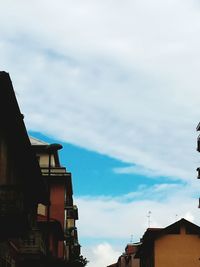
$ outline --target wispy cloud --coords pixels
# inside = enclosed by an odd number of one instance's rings
[[[94,251],[101,251],[101,263],[104,262],[104,266],[107,266],[108,262],[108,253],[104,253],[99,247],[107,248],[106,242],[110,246],[108,251],[113,250],[109,257],[115,256],[115,261],[110,260],[109,265],[117,260],[118,256],[122,253],[127,243],[130,242],[130,237],[133,236],[133,241],[136,242],[140,240],[147,227],[164,227],[182,218],[184,218],[194,223],[199,224],[198,195],[200,189],[198,181],[191,184],[158,184],[151,187],[140,186],[140,188],[136,191],[120,197],[113,198],[96,196],[98,197],[80,197],[75,199],[79,207],[80,220],[78,222],[80,242],[87,239],[94,239],[94,244],[90,246],[87,246],[86,255],[92,258],[91,265],[89,266],[95,266],[93,261]],[[148,217],[150,210],[152,215]],[[112,245],[110,242],[112,239]]]
[[[179,179],[183,180],[182,184],[163,185],[147,189],[146,187],[128,193],[119,199],[89,198],[77,198],[80,212],[80,232],[82,236],[116,237],[129,238],[132,233],[139,238],[147,225],[147,211],[152,210],[152,225],[159,226],[173,222],[177,214],[181,217],[188,216],[196,222],[198,217],[196,198],[198,186],[194,180],[196,176],[195,169],[200,164],[196,150],[196,136],[195,129],[200,117],[199,101],[200,95],[199,85],[200,81],[199,71],[200,67],[200,39],[199,35],[200,15],[200,6],[198,1],[180,0],[167,1],[153,0],[120,1],[122,0],[80,1],[59,0],[55,2],[45,0],[25,1],[14,1],[8,0],[1,3],[0,18],[0,47],[1,69],[10,73],[21,109],[25,116],[25,123],[29,130],[40,131],[44,134],[121,160],[131,166],[114,170],[119,173],[137,173],[152,177],[158,176],[172,178],[174,183]],[[105,245],[96,248],[95,255],[105,255],[105,247],[113,255],[112,251]],[[88,228],[91,224],[91,213],[95,222]],[[99,266],[103,263],[99,260]]]
[[[109,155],[136,166],[124,169],[119,171],[156,175],[176,177],[187,180],[193,178],[195,168],[197,164],[197,156],[195,152],[195,128],[200,116],[198,99],[200,95],[198,85],[200,81],[198,72],[200,59],[199,46],[200,40],[199,36],[200,8],[196,1],[175,1],[161,2],[156,0],[152,1],[129,1],[125,3],[121,1],[103,1],[99,2],[89,1],[72,3],[68,1],[61,1],[55,5],[44,0],[31,3],[24,1],[17,1],[11,5],[11,1],[2,2],[0,25],[1,40],[0,45],[1,67],[10,73],[29,129],[37,131],[39,129],[44,133],[92,150]]]
[[[128,239],[132,233],[138,240],[148,226],[148,211],[152,212],[151,222],[153,227],[162,226],[172,223],[176,220],[176,215],[180,218],[184,217],[189,214],[198,225],[198,194],[200,187],[197,182],[193,184],[185,184],[181,185],[175,184],[158,184],[151,187],[140,187],[137,191],[118,197],[113,198],[105,197],[79,197],[75,199],[80,209],[80,216],[79,227],[82,237],[105,238],[121,238]],[[92,215],[92,225],[91,222],[91,213]],[[90,228],[86,226],[90,224]]]
[[[165,173],[156,168],[146,168],[146,166],[142,166],[136,165],[135,166],[121,167],[114,168],[113,171],[117,174],[139,174],[146,177],[152,178],[169,177],[169,175],[171,179],[178,180],[176,179],[181,180],[184,178],[189,178],[185,176],[185,170],[176,170],[168,166],[166,171]],[[170,176],[169,170],[171,169],[171,174]],[[174,177],[173,177],[172,173],[174,172]]]

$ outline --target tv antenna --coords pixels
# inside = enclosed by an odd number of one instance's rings
[[[151,213],[153,212],[149,211],[148,212],[148,216],[147,214],[148,220],[148,227],[149,229],[150,225],[151,219],[150,221],[151,217]]]

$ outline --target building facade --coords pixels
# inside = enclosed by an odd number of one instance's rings
[[[137,252],[139,247],[142,244],[139,242],[135,243],[129,243],[125,248],[125,252],[119,257],[117,262],[106,267],[139,267],[140,265],[140,259],[135,257],[136,253]]]
[[[47,206],[40,204],[38,208],[38,213],[50,219],[56,219],[61,223],[64,234],[63,240],[60,240],[58,244],[58,257],[61,259],[65,259],[66,262],[70,262],[79,257],[80,253],[80,245],[78,241],[78,234],[76,224],[76,220],[78,220],[78,211],[77,207],[73,202],[73,193],[72,180],[71,173],[67,171],[65,167],[61,166],[58,151],[63,147],[59,144],[49,144],[47,143],[32,137],[30,137],[31,144],[39,162],[42,173],[45,180],[48,186],[50,202]],[[53,246],[50,246],[51,251]]]
[[[195,267],[200,265],[200,227],[182,218],[182,219],[165,228],[148,228],[144,234],[142,238],[142,244],[135,256],[140,259],[140,267],[189,267]]]
[[[0,231],[0,266],[23,266],[28,264],[32,266],[25,246],[27,247],[26,241],[34,236],[33,240],[38,244],[38,250],[33,252],[33,261],[43,253],[38,243],[39,238],[36,233],[37,229],[36,216],[37,218],[37,207],[39,203],[45,205],[48,203],[47,188],[42,176],[38,162],[32,150],[23,119],[24,118],[20,111],[15,95],[9,74],[5,72],[0,72],[0,121],[1,125],[0,130],[0,220],[1,224]]]
[[[65,167],[60,165],[58,150],[63,147],[58,144],[48,144],[36,139],[29,137],[17,101],[9,74],[5,72],[0,72],[0,181],[0,220],[1,224],[0,231],[0,267],[69,267],[71,262],[80,256],[80,246],[78,242],[77,228],[75,223],[78,218],[78,211],[73,202],[73,195],[71,173],[67,172]]]

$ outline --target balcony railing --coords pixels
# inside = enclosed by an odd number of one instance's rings
[[[66,217],[67,219],[71,219],[78,220],[78,209],[76,205],[70,206],[65,205],[67,206],[65,206],[66,212]]]
[[[197,179],[200,179],[200,168],[199,167],[195,170],[197,170]]]
[[[80,254],[80,244],[77,242],[76,242],[73,247],[73,253],[77,258]]]
[[[38,230],[32,230],[29,234],[27,238],[25,239],[21,239],[20,242],[20,253],[26,255],[46,255],[46,247],[44,239],[43,239],[40,231]]]
[[[0,217],[4,216],[8,216],[12,215],[19,214],[23,213],[24,208],[24,204],[23,195],[21,191],[15,186],[7,186],[3,185],[5,186],[0,186]]]
[[[73,244],[77,242],[77,228],[75,227],[70,227],[66,229],[65,230],[65,240],[67,244]]]
[[[45,167],[41,166],[41,170],[43,175],[46,176],[50,175],[51,176],[66,176],[69,174],[66,172],[66,168],[64,167],[50,167],[50,169],[47,167]]]
[[[200,152],[200,134],[197,139],[197,151]]]

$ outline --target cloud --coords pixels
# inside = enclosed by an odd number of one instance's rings
[[[169,174],[170,178],[173,179],[172,173],[171,175],[169,173],[170,166],[169,168],[169,165],[166,173],[164,173],[157,169],[153,169],[147,168],[144,166],[139,166],[140,165],[136,166],[120,167],[118,167],[113,169],[113,171],[117,174],[139,174],[146,177],[153,178],[165,176],[168,177]],[[176,169],[176,175],[174,172],[174,179],[177,180],[177,177],[185,178],[185,174],[184,170],[179,170],[178,174]],[[172,169],[171,171],[173,172],[174,170]]]
[[[1,3],[0,18],[0,47],[1,69],[10,73],[21,110],[25,117],[25,122],[28,130],[37,131],[56,138],[118,159],[131,165],[131,167],[113,170],[120,173],[137,173],[152,177],[158,176],[160,182],[164,175],[177,183],[177,178],[183,180],[182,184],[156,185],[151,188],[142,187],[117,198],[97,197],[99,198],[83,197],[77,198],[80,214],[79,228],[82,237],[118,238],[128,241],[132,233],[137,242],[148,225],[147,213],[151,211],[151,226],[165,226],[184,216],[198,222],[197,202],[199,189],[197,182],[193,181],[196,177],[195,171],[199,164],[198,155],[196,151],[196,134],[195,130],[200,118],[199,100],[200,96],[199,86],[200,82],[200,39],[199,34],[200,16],[200,7],[198,1],[176,0],[165,1],[155,0],[129,0],[73,1],[66,0],[52,1],[42,0],[28,1],[22,0],[14,1],[8,0]],[[93,266],[102,265],[101,258],[108,262],[107,249],[111,255],[115,255],[115,247],[109,247],[109,243],[102,242],[90,253],[97,258],[97,265],[92,258]]]
[[[200,9],[197,1],[171,1],[163,2],[156,0],[129,1],[125,3],[121,1],[79,1],[73,2],[60,0],[57,4],[45,0],[32,3],[22,0],[14,3],[8,0],[2,4],[0,20],[0,27],[1,39],[0,46],[1,68],[10,73],[25,120],[28,129],[38,131],[57,138],[116,158],[136,166],[124,169],[124,172],[135,172],[153,175],[176,177],[186,180],[194,180],[195,170],[198,165],[198,156],[195,151],[196,145],[196,136],[195,129],[200,117],[199,104],[198,100],[200,96],[198,85],[200,81],[198,72],[199,66],[199,31]]]
[[[126,240],[133,234],[135,241],[138,241],[148,226],[148,212],[151,211],[151,227],[164,227],[183,217],[192,221],[198,225],[198,214],[198,195],[200,187],[198,181],[192,184],[157,184],[151,187],[141,186],[135,192],[131,192],[127,194],[113,198],[100,196],[96,197],[85,196],[76,198],[75,200],[79,208],[79,213],[80,221],[78,221],[78,227],[81,234],[82,238],[88,238],[115,239],[120,238]]]
[[[93,240],[92,244],[87,243],[87,247],[83,246],[82,254],[86,256],[91,261],[89,266],[95,266],[95,260],[98,266],[106,266],[115,262],[124,250],[127,243],[129,243],[131,238],[133,242],[138,242],[148,227],[165,227],[182,218],[184,218],[198,225],[199,221],[198,198],[200,190],[198,180],[190,184],[156,184],[151,187],[141,186],[134,192],[113,198],[101,196],[92,197],[88,196],[75,198],[75,201],[79,208],[79,221],[77,221],[79,232],[79,241],[84,243],[84,240]],[[149,212],[151,212],[149,217]]]
[[[196,142],[196,136],[195,129],[200,117],[199,104],[198,100],[200,96],[198,85],[200,81],[198,72],[199,66],[199,16],[200,10],[197,1],[175,1],[161,2],[156,0],[150,1],[129,1],[125,3],[121,1],[87,1],[81,2],[59,1],[59,4],[43,0],[32,3],[25,1],[17,1],[11,5],[11,0],[2,4],[0,21],[1,47],[0,53],[2,64],[2,68],[10,73],[22,111],[25,115],[25,121],[29,130],[38,131],[76,145],[114,157],[135,166],[118,171],[173,177],[188,180],[192,179],[197,165]]]
[[[121,252],[116,250],[108,243],[102,243],[97,245],[92,248],[91,248],[84,251],[83,249],[83,253],[86,258],[90,257],[90,260],[87,266],[90,267],[96,266],[97,267],[107,266],[113,263],[117,262],[118,258],[121,254]]]

